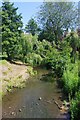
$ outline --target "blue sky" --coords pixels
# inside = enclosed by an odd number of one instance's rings
[[[31,18],[35,18],[36,20],[35,16],[36,18],[37,12],[38,12],[40,7],[42,3],[43,2],[13,2],[16,0],[12,1],[14,0],[9,0],[14,3],[14,7],[18,7],[17,13],[20,14],[21,13],[23,18],[22,19],[24,27],[25,26],[29,20]],[[0,5],[1,7],[1,3],[0,1]]]
[[[35,18],[35,15],[36,17],[38,10],[39,12],[40,4],[41,6],[42,2],[15,2],[14,5],[14,7],[18,7],[18,11],[17,9],[18,14],[21,13],[22,13],[22,18],[23,16],[22,22],[23,20],[24,25],[28,22],[31,17]]]
[[[22,17],[24,18],[22,20],[23,21],[24,27],[32,16],[34,18],[37,15],[37,13],[39,11],[40,6],[42,4],[42,2],[40,2],[40,1],[44,1],[44,0],[35,0],[35,1],[39,1],[39,2],[34,2],[34,0],[33,0],[33,2],[15,2],[15,0],[10,0],[11,2],[14,2],[14,7],[18,7],[18,10],[17,11],[19,15],[19,13],[22,13]],[[16,0],[16,1],[22,1],[22,0]],[[23,0],[23,1],[26,1],[26,0]],[[78,0],[75,0],[75,2]],[[30,1],[32,1],[32,0],[30,0]],[[28,1],[29,1],[29,0]],[[72,0],[71,1],[72,1]],[[74,0],[73,0],[74,1]]]

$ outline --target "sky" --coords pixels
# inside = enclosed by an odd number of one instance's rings
[[[24,28],[25,26],[30,19],[31,18],[35,18],[36,21],[37,14],[41,5],[43,0],[40,0],[39,2],[35,2],[39,0],[37,0],[34,2],[15,2],[15,0],[10,0],[10,2],[14,2],[14,6],[15,8],[18,7],[17,13],[20,14],[21,12],[22,16],[21,14],[22,18],[23,26]],[[1,0],[0,2],[0,7],[1,5]],[[19,1],[20,1],[21,0],[19,0]],[[30,0],[30,1],[31,1],[32,0]]]
[[[40,4],[41,6],[42,2],[14,2],[14,7],[18,7],[17,13],[20,14],[18,13],[22,13],[22,18],[23,16],[22,22],[23,20],[24,26],[25,26],[30,19],[30,18],[34,18],[37,19],[35,18],[37,15],[38,10],[39,12]]]
[[[22,13],[22,16],[23,18],[22,17],[23,25],[24,25],[24,28],[27,23],[30,20],[30,18],[35,18],[36,19],[35,17],[37,16],[37,13],[38,12],[41,5],[44,0],[10,0],[11,2],[14,2],[14,7],[18,7],[18,9],[17,12],[19,14]],[[78,0],[75,0],[76,3]],[[33,1],[33,2],[29,2],[29,1]],[[71,0],[71,1],[74,1],[74,0]],[[28,1],[27,3],[26,1]],[[0,0],[1,1],[1,0]],[[24,2],[25,1],[25,2]],[[36,2],[37,1],[37,2]]]

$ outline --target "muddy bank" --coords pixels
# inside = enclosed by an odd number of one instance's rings
[[[0,81],[2,81],[1,85],[2,83],[2,93],[3,95],[6,94],[7,90],[8,91],[10,92],[14,86],[15,89],[15,87],[20,88],[26,87],[25,86],[25,82],[28,82],[28,79],[30,75],[29,73],[31,68],[30,66],[27,66],[20,62],[11,63],[5,60],[1,60],[3,61],[0,61]]]

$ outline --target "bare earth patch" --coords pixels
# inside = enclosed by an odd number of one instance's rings
[[[6,63],[4,64],[0,64],[0,83],[2,79],[2,93],[5,94],[7,90],[8,91],[11,91],[12,88],[15,87],[21,88],[25,86],[25,82],[28,80],[29,76],[28,70],[28,66],[27,66],[20,62],[16,62],[16,64],[12,63],[10,63],[6,61]]]

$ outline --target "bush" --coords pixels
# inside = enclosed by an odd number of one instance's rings
[[[44,58],[45,58],[48,51],[50,51],[51,47],[52,49],[51,43],[45,40],[41,41],[43,42],[38,41],[37,50],[36,48],[36,53],[43,57]]]
[[[27,71],[31,76],[32,74],[32,76],[37,74],[37,71],[33,70],[33,67],[29,66],[28,65]]]
[[[37,35],[33,36],[30,34],[22,34],[21,37],[18,50],[18,55],[20,60],[24,62],[25,62],[25,56],[27,56],[27,54],[34,52],[34,45],[38,46],[37,45],[38,40],[37,42],[37,36],[35,36]]]
[[[39,54],[33,53],[28,53],[26,57],[25,58],[25,63],[28,63],[32,66],[40,65],[43,59],[42,58]]]
[[[60,42],[58,46],[53,46],[55,47],[49,48],[51,49],[47,51],[46,58],[44,60],[48,68],[51,68],[54,72],[54,74],[60,78],[62,77],[63,73],[63,72],[65,68],[66,63],[70,63],[70,53],[72,49],[71,48],[67,43],[66,41],[62,41],[61,44]]]
[[[77,48],[78,48],[80,44],[79,43],[79,38],[77,33],[72,31],[72,32],[69,33],[65,39],[70,45],[72,49],[71,56],[71,60],[74,64],[77,59]]]
[[[68,94],[70,94],[70,96],[73,96],[74,95],[77,90],[78,92],[79,87],[79,83],[78,72],[78,63],[73,64],[71,63],[67,65],[66,64],[66,69],[65,69],[62,77],[63,81],[64,88],[63,86],[64,91]]]
[[[47,58],[45,60],[46,63],[48,68],[51,68],[54,72],[55,75],[59,77],[61,77],[63,73],[64,68],[64,64],[65,64],[61,56],[60,55],[59,51],[57,49],[53,48],[51,52],[49,51],[47,54]]]
[[[71,120],[80,120],[80,91],[76,93],[75,98],[76,99],[72,99],[71,104],[70,110],[71,112]]]

